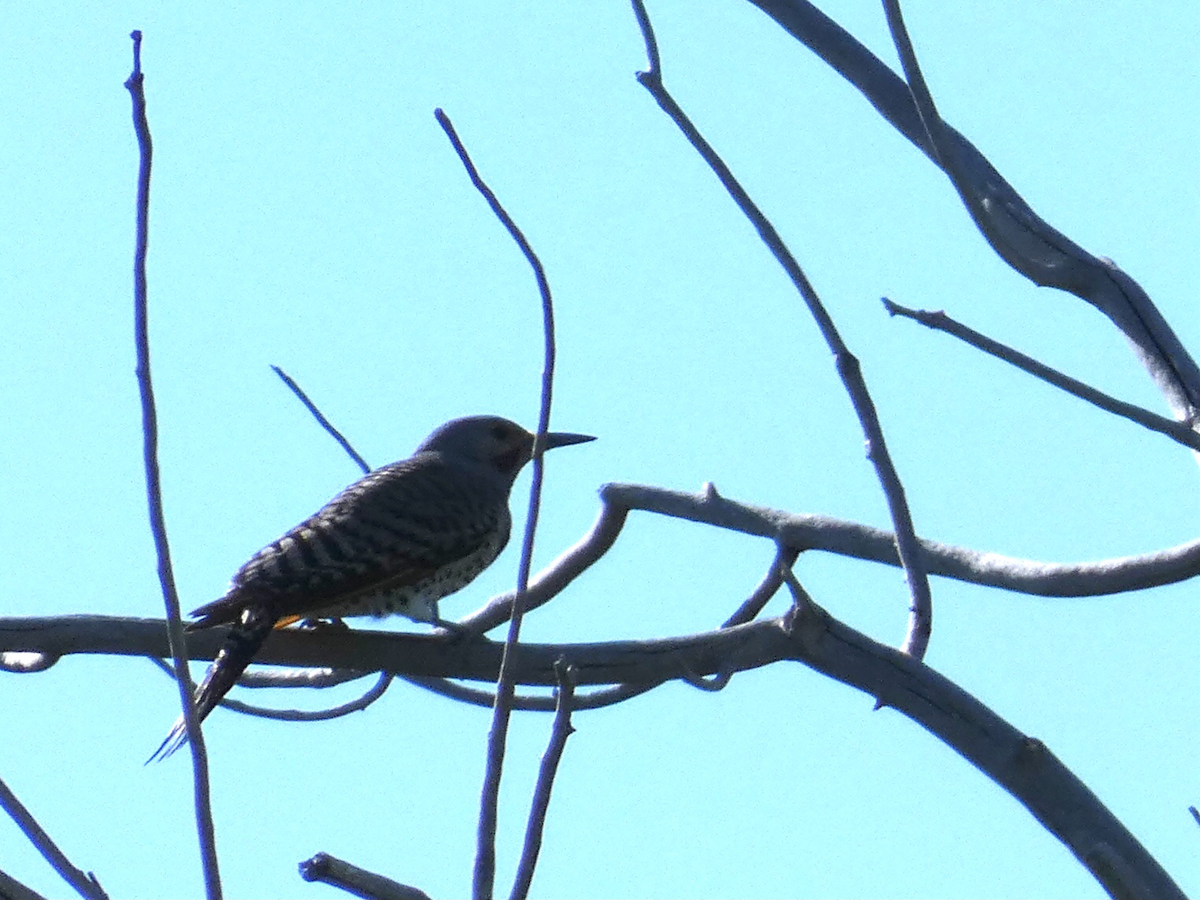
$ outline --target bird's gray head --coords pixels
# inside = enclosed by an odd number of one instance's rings
[[[435,452],[486,465],[511,481],[531,458],[535,436],[512,421],[496,416],[471,416],[450,421],[437,429],[418,447],[416,452]],[[580,434],[551,432],[546,435],[545,449],[592,441],[595,437]]]

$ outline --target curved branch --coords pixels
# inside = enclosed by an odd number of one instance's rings
[[[1041,824],[1064,844],[1113,897],[1184,897],[1183,892],[1140,843],[1101,802],[1039,739],[1023,734],[967,692],[922,663],[874,641],[832,618],[807,597],[781,621],[797,648],[796,658],[815,670],[876,697],[878,705],[894,708],[942,740],[1022,803]]]
[[[614,544],[625,522],[629,507],[605,501],[596,520],[588,534],[554,560],[541,572],[532,578],[525,593],[524,608],[527,613],[543,605],[567,587],[571,582],[602,557]],[[515,590],[494,597],[483,607],[460,620],[458,624],[468,631],[483,633],[507,621],[516,595]]]
[[[631,510],[641,510],[771,539],[796,551],[815,550],[899,567],[893,534],[882,529],[821,515],[793,513],[740,503],[720,496],[711,486],[699,495],[646,485],[607,483],[599,489],[603,508],[588,534],[553,561],[529,583],[527,611],[549,602],[611,548]],[[1048,597],[1083,597],[1108,595],[1176,583],[1200,576],[1200,540],[1147,554],[1089,562],[1050,563],[1001,555],[917,538],[928,574],[1025,594]],[[510,592],[493,597],[484,607],[459,621],[465,629],[482,633],[505,621],[514,595]],[[770,588],[770,573],[756,592]]]
[[[1200,368],[1142,288],[1112,261],[1089,253],[1041,219],[973,144],[947,123],[943,123],[943,155],[957,160],[964,194],[977,198],[993,233],[1001,236],[1011,255],[1006,261],[1035,284],[1052,286],[1073,294],[1096,307],[1122,331],[1178,418],[1194,426],[1200,416]],[[907,84],[857,40],[806,0],[749,0],[857,88],[881,116],[940,167],[937,152],[931,144]]]
[[[518,643],[530,573],[532,555],[539,514],[544,470],[542,456],[549,429],[556,353],[553,305],[550,286],[539,258],[520,229],[479,174],[450,120],[441,109],[436,109],[435,117],[447,135],[473,183],[520,249],[533,271],[539,292],[543,317],[544,358],[541,382],[539,419],[532,450],[532,478],[515,595],[512,604],[504,653],[497,680],[496,699],[487,745],[486,763],[478,829],[477,853],[473,881],[473,897],[490,897],[494,889],[495,845],[498,799],[514,686],[510,676],[509,655]]]
[[[394,679],[391,675],[381,674],[370,688],[358,697],[333,707],[317,710],[280,709],[253,705],[225,696],[216,705],[233,712],[255,717],[276,720],[302,722],[326,721],[365,709],[381,698]],[[283,671],[263,671],[243,672],[236,681],[237,686],[248,688],[326,688],[363,678],[371,674],[347,669],[294,669]],[[169,676],[174,674],[170,666],[155,656],[150,660]]]
[[[797,261],[771,222],[749,195],[729,168],[666,89],[662,80],[656,39],[643,0],[633,0],[633,7],[644,38],[652,69],[637,74],[637,78],[711,169],[795,286],[808,308],[835,360],[835,367],[844,385],[860,424],[866,444],[866,455],[873,465],[895,527],[895,542],[911,601],[908,630],[902,648],[920,660],[926,652],[932,629],[932,599],[928,577],[922,566],[913,522],[903,486],[891,457],[875,406],[864,379],[859,361],[844,342],[832,318]]]
[[[784,616],[698,635],[658,640],[559,645],[523,644],[511,649],[515,683],[553,685],[558,681],[554,663],[565,656],[571,660],[578,684],[651,683],[697,675],[725,675],[791,659],[875,697],[881,705],[892,707],[933,733],[1022,802],[1039,821],[1062,841],[1115,896],[1183,897],[1182,892],[1099,800],[1039,740],[1022,734],[969,694],[922,663],[842,624],[810,600]],[[436,674],[492,682],[499,670],[502,645],[482,639],[454,642],[432,636],[346,630],[320,634],[284,631],[272,633],[258,657],[263,662],[293,665],[336,664],[353,660],[354,667],[398,674]],[[0,619],[0,649],[17,633],[25,634],[25,648],[36,634],[52,652],[136,652],[136,643],[154,649],[140,651],[164,656],[168,649],[163,621],[90,616],[34,620]],[[217,653],[224,628],[188,647],[194,659]]]
[[[409,683],[453,700],[491,709],[495,699],[494,692],[475,689],[444,678],[439,678],[409,675],[402,678]],[[654,684],[621,685],[605,688],[581,695],[576,694],[572,705],[575,710],[597,709],[616,704],[652,690],[665,682],[659,682]],[[545,695],[523,695],[515,694],[513,700],[513,710],[540,712],[555,712],[557,708],[556,697]]]
[[[1181,582],[1200,576],[1200,540],[1142,555],[1075,563],[1049,563],[964,548],[921,538],[917,539],[929,574],[1031,595],[1051,597],[1079,597],[1109,595]],[[893,535],[885,530],[819,515],[797,514],[739,503],[711,493],[693,494],[644,485],[610,483],[601,487],[601,500],[627,510],[638,509],[772,539],[801,551],[818,550],[899,567]]]

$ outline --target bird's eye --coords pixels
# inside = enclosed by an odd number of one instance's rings
[[[501,441],[506,440],[509,436],[509,430],[504,424],[497,424],[492,426],[491,432],[494,439]]]

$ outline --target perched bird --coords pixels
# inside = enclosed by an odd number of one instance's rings
[[[534,436],[513,422],[493,415],[454,419],[434,431],[410,457],[375,470],[341,492],[313,515],[255,554],[234,574],[226,595],[193,611],[187,631],[232,624],[228,637],[195,693],[196,712],[202,721],[232,687],[272,630],[303,619],[398,615],[439,625],[438,600],[463,588],[498,557],[509,538],[512,523],[507,501],[516,476],[532,456]],[[187,741],[182,716],[151,759],[166,759]],[[544,447],[550,449],[594,440],[588,435],[549,432]]]

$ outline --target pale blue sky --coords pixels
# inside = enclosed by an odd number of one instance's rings
[[[374,465],[405,456],[439,422],[487,411],[535,424],[541,355],[539,302],[526,264],[468,182],[431,112],[442,106],[544,261],[557,301],[559,361],[554,424],[601,440],[551,456],[536,562],[545,564],[591,525],[600,483],[631,480],[691,491],[710,480],[734,500],[888,526],[886,509],[828,353],[794,291],[710,173],[632,77],[646,62],[632,13],[624,2],[195,5],[6,3],[0,10],[0,189],[8,226],[0,230],[0,421],[0,590],[5,615],[163,614],[145,511],[130,307],[135,150],[126,89],[132,28],[140,28],[154,144],[149,281],[164,496],[184,608],[212,600],[246,556],[314,510],[358,473],[268,369],[287,368]],[[1079,299],[1028,284],[988,251],[944,178],[838,77],[748,3],[651,3],[668,85],[788,240],[863,366],[922,536],[1050,562],[1102,559],[1169,547],[1197,537],[1196,462],[1174,443],[1093,409],[943,336],[885,315],[878,298],[947,312],[1113,394],[1168,412],[1120,335]],[[1098,884],[1013,799],[912,722],[803,667],[779,666],[738,676],[718,695],[673,684],[617,708],[580,715],[558,778],[534,893],[539,896],[1102,896]],[[1196,4],[922,3],[905,11],[938,106],[1052,225],[1137,278],[1194,353],[1198,331],[1198,12]],[[1186,806],[1200,802],[1200,622],[1195,583],[1097,600],[1043,600],[934,580],[935,626],[927,662],[1057,753],[1156,855],[1189,894],[1199,893],[1196,830]],[[322,849],[444,897],[468,893],[488,715],[399,683],[368,712],[321,725],[277,724],[217,711],[206,725],[226,896],[345,896],[295,877],[295,864]],[[42,675],[0,675],[0,774],[81,868],[94,870],[114,897],[200,895],[186,759],[142,768],[178,712],[175,688],[146,660],[69,657]],[[715,628],[757,583],[773,553],[769,543],[636,513],[611,555],[525,625],[529,641],[585,641],[684,634]],[[883,642],[900,642],[908,599],[896,570],[814,556],[798,572],[823,607]],[[507,892],[549,718],[525,714],[514,725],[502,799],[498,891]],[[66,890],[8,820],[0,820],[0,868],[51,896]],[[838,2],[825,10],[888,62],[895,60],[879,6]],[[461,616],[515,582],[517,541],[489,572],[441,608]],[[253,701],[322,707],[353,696],[354,687],[312,695],[240,694]],[[524,510],[528,475],[512,504]]]

